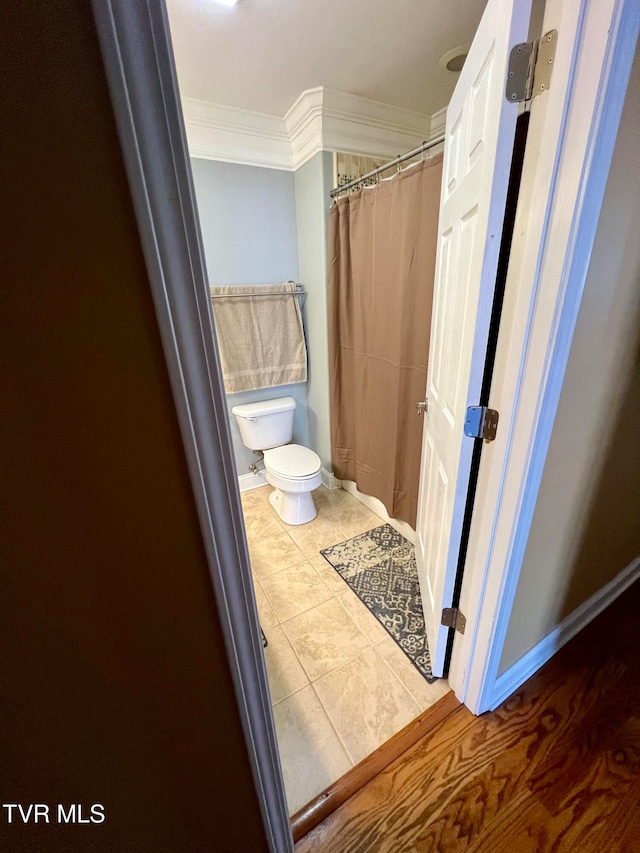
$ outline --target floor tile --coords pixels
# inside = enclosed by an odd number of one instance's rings
[[[274,717],[288,803],[289,813],[294,814],[330,784],[350,769],[351,763],[312,687],[306,687],[274,706]]]
[[[329,588],[334,594],[339,596],[349,589],[346,583],[335,569],[327,561],[323,556],[319,555],[315,557],[308,558],[310,563],[319,574],[322,579]]]
[[[313,496],[320,515],[307,525],[287,526],[279,519],[267,499],[274,488],[268,485],[241,495],[251,559],[259,618],[269,644],[264,651],[290,812],[294,813],[449,690],[446,680],[429,685],[332,566],[318,553],[321,549],[340,543],[384,522],[344,490],[317,489]],[[367,562],[369,554],[363,551],[357,562],[360,567]]]
[[[256,496],[249,502],[243,504],[243,511],[246,531],[248,540],[259,539],[265,539],[273,537],[283,532],[283,527],[272,507]]]
[[[264,652],[268,675],[268,679],[272,702],[274,704],[286,698],[309,683],[305,673],[281,627],[276,625],[265,632],[268,642]]]
[[[263,578],[262,587],[277,617],[280,622],[288,620],[331,598],[333,594],[309,562],[305,562]]]
[[[256,541],[253,533],[248,540],[252,569],[260,579],[288,567],[304,562],[305,557],[286,532],[282,532],[278,535]]]
[[[356,499],[343,489],[328,489],[324,486],[321,486],[312,492],[315,505],[319,512],[326,515],[335,512],[339,509],[358,503]]]
[[[284,623],[283,627],[311,681],[319,678],[357,656],[369,643],[337,599],[333,598],[328,601]]]
[[[347,588],[338,598],[339,601],[372,645],[378,643],[387,638],[389,638],[389,634],[372,613],[368,609],[353,591]]]
[[[344,538],[343,534],[326,516],[319,516],[311,522],[307,524],[288,529],[288,533],[293,540],[307,557],[316,557],[321,549],[340,543]]]
[[[393,639],[387,636],[384,640],[375,646],[377,652],[381,655],[414,698],[422,712],[447,693],[451,691],[446,679],[439,679],[430,685],[411,662]]]
[[[260,625],[263,630],[277,624],[278,620],[258,580],[254,578],[254,589],[259,617]]]
[[[270,484],[265,484],[265,485],[251,491],[253,494],[264,502],[268,502],[270,494],[275,488]]]
[[[315,682],[314,687],[352,761],[358,763],[419,715],[420,710],[416,702],[373,647],[369,647],[359,657]]]
[[[258,503],[262,504],[263,502],[262,498],[257,494],[257,490],[248,490],[240,493],[241,502],[244,510],[245,507],[257,504]]]
[[[354,501],[355,505],[342,507],[335,512],[329,513],[328,518],[345,534],[345,538],[351,538],[379,526],[385,522],[381,518],[358,501]]]

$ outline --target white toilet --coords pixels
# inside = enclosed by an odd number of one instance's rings
[[[296,444],[288,444],[292,437],[295,400],[289,396],[275,399],[235,406],[231,409],[238,422],[243,443],[252,450],[263,451],[267,481],[276,488],[270,496],[270,501],[281,519],[287,524],[300,525],[315,519],[317,512],[310,492],[321,484],[321,460],[314,451]]]

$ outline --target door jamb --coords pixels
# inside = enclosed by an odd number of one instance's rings
[[[269,849],[274,853],[288,853],[294,849],[278,751],[234,463],[223,382],[216,342],[198,219],[165,3],[124,3],[117,0],[92,0],[94,15],[163,346],[179,422],[237,702]]]
[[[449,680],[458,698],[477,715],[493,707],[504,698],[496,688],[499,667],[586,276],[640,24],[640,8],[634,0],[547,0],[544,31],[557,27],[559,34],[552,87],[533,103],[523,180],[530,183],[532,198],[525,199],[517,219],[507,284],[513,298],[511,328],[501,329],[491,405],[500,411],[501,428],[496,441],[483,451],[460,608],[467,618],[467,632],[455,642]],[[569,38],[571,50],[562,48]],[[559,103],[557,91],[565,93]]]

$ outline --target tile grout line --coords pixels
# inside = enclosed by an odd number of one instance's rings
[[[363,653],[366,649],[363,649],[353,657],[341,663],[314,679],[311,678],[299,654],[296,650],[293,642],[287,633],[285,626],[286,623],[280,623],[280,627],[282,627],[286,637],[298,658],[303,670],[311,685],[322,678],[334,672],[342,666],[353,661]],[[349,620],[354,624],[356,631],[362,635],[366,641],[368,647],[373,647],[366,636],[360,629],[350,615],[346,612],[345,608],[341,605],[342,609]],[[328,602],[324,602],[316,607],[320,607]],[[298,617],[292,617],[289,622]]]
[[[315,687],[314,681],[309,684],[313,690],[316,697],[327,718],[332,729],[344,751],[352,767],[356,766],[356,763],[346,745],[341,735],[328,710],[323,702]],[[352,661],[347,662],[351,663]]]
[[[330,597],[337,597],[323,579],[312,564],[309,559],[306,559],[304,563],[299,563],[281,570],[266,577],[272,577],[290,569],[298,568],[303,565],[308,564],[310,568],[317,576],[321,584],[326,588],[330,595]],[[282,625],[285,622],[290,621],[295,618],[306,613],[329,600],[329,599],[312,605],[304,610],[284,620],[282,620],[278,617],[271,599],[263,586],[262,589],[274,613],[278,619],[278,624]]]
[[[352,757],[351,753],[347,747],[346,743],[343,739],[337,726],[334,722],[330,712],[323,701],[315,686],[324,676],[311,683],[311,684],[318,699],[343,746],[349,758],[354,766],[361,761],[386,742],[387,738],[361,759],[357,761]],[[391,670],[396,680],[414,703],[419,711],[413,719],[420,715],[419,705],[403,684],[395,673]],[[351,665],[357,660],[363,656],[368,649],[363,649],[356,657],[341,665],[344,667]],[[381,655],[377,654],[377,657],[381,659],[386,666],[391,669]],[[339,667],[331,671],[335,673]],[[373,646],[368,647],[376,651]],[[332,673],[326,673],[327,676]]]
[[[323,710],[331,728],[343,749],[352,767],[356,765],[354,762],[328,711],[314,687],[314,682],[305,668],[303,663],[292,642],[286,633],[283,628],[284,635],[301,667],[304,674],[308,680],[307,684],[293,692],[276,703],[272,703],[272,708],[303,690],[307,687],[311,688],[322,709]],[[357,658],[354,658],[340,665],[343,666]],[[330,671],[335,673],[339,666]],[[366,650],[362,650],[361,654]],[[324,675],[329,675],[329,672]]]
[[[418,716],[421,712],[421,703],[416,698],[405,684],[401,678],[396,672],[391,665],[377,650],[375,646],[373,646],[374,651],[379,659],[386,665],[396,680],[414,703],[418,711]]]
[[[398,673],[391,663],[378,651],[378,647],[389,640],[403,657],[403,660],[413,672],[419,677],[423,679],[429,689],[433,686],[426,680],[422,674],[406,655],[392,635],[388,635],[377,642],[373,646],[379,655],[391,669],[406,690],[411,696],[419,707],[422,708],[422,704],[418,698],[404,680]],[[448,688],[448,692],[452,692],[447,679],[439,678],[436,681],[446,681]],[[441,698],[439,695],[434,702]]]
[[[291,639],[285,630],[284,625],[301,615],[321,606],[327,602],[325,601],[295,616],[291,617],[283,622],[279,621],[275,626],[270,626],[271,628],[278,627],[282,629],[285,638],[295,658],[307,679],[307,683],[276,702],[278,703],[273,703],[273,707],[296,693],[300,690],[307,686],[312,686],[327,676],[334,673],[342,667],[352,663],[364,653],[367,649],[362,649],[357,655],[341,663],[314,679],[312,679],[306,668],[300,655],[297,651]],[[418,709],[419,713],[429,707],[423,708],[423,704],[415,695],[396,670],[388,660],[378,651],[377,647],[388,639],[397,646],[392,636],[388,635],[373,643],[348,612],[340,600],[345,594],[339,596],[332,593],[332,597],[338,600],[347,617],[354,623],[356,628],[368,643],[367,648],[371,648],[375,650],[377,655],[392,673],[403,689],[413,701]],[[346,594],[351,593],[356,600],[360,601],[353,591],[347,586]],[[413,666],[410,661],[406,660],[409,666]],[[318,698],[321,703],[323,702],[318,694]],[[416,670],[416,674],[420,676],[420,672]],[[370,618],[375,619],[372,614]],[[429,686],[428,682],[424,682]]]
[[[284,568],[265,577],[269,578],[285,571],[289,568],[294,568],[302,566],[306,563],[314,572],[331,597],[330,598],[313,605],[286,619],[281,619],[278,615],[271,599],[267,591],[258,578],[261,589],[270,606],[277,621],[276,625],[282,627],[289,643],[293,650],[293,645],[291,640],[284,630],[284,624],[289,622],[298,617],[307,613],[324,604],[332,598],[337,599],[344,612],[370,646],[374,648],[388,638],[395,642],[391,636],[387,634],[382,638],[375,640],[371,640],[367,634],[347,609],[344,603],[341,599],[351,596],[353,600],[360,603],[364,610],[363,614],[369,617],[377,627],[381,625],[373,614],[369,611],[361,600],[343,579],[344,587],[341,593],[334,592],[329,585],[311,563],[311,558],[306,558],[304,562],[298,563],[293,566]],[[419,701],[388,661],[387,662],[378,651],[378,656],[382,658],[406,691],[416,703],[419,707],[421,704]],[[301,660],[299,661],[310,683],[313,683]],[[344,664],[339,664],[338,666],[319,677],[320,678],[333,672]],[[340,575],[330,563],[326,563],[336,572],[336,577],[341,577]],[[322,556],[319,552],[316,556]],[[411,665],[411,661],[406,661]]]
[[[274,709],[281,704],[286,701],[290,699],[307,688],[312,686],[310,682],[296,689],[286,696],[283,697],[277,701],[272,703],[271,707]]]
[[[290,566],[286,566],[276,570],[266,575],[261,579],[265,579],[273,576],[279,573],[288,569],[295,568],[295,567],[303,564],[307,560],[304,559]],[[252,573],[255,574],[259,581],[261,580],[260,575],[252,569]]]
[[[311,681],[308,674],[301,661],[292,643],[281,624],[277,626],[281,628],[285,639],[289,645],[292,651],[294,656],[302,670],[303,673],[307,680],[307,684],[306,684],[279,700],[275,703],[272,702],[272,709],[277,704],[294,695],[302,690],[306,687],[311,686]]]
[[[353,597],[356,602],[360,603],[365,610],[367,615],[369,615],[375,622],[376,626],[382,627],[378,620],[371,614],[362,601],[351,588],[347,586],[347,590],[336,597],[347,614],[355,622],[356,622],[355,618],[350,614],[345,604],[340,600],[349,596],[349,594]],[[372,647],[383,640],[371,641],[365,632],[358,623],[356,623],[357,627],[367,640]]]
[[[308,684],[303,686],[312,686],[313,682],[310,676],[305,667],[303,662],[292,641],[286,631],[284,624],[286,623],[279,622],[277,627],[279,627],[282,629],[284,636],[290,647],[304,674],[307,679]],[[293,691],[293,693],[289,694],[290,696],[300,691]],[[321,606],[320,604],[315,606]],[[293,619],[298,617],[292,617]],[[285,620],[290,622],[291,620]],[[273,702],[272,705],[273,708]]]
[[[350,770],[356,765],[349,752],[346,748],[330,717],[316,692],[313,688],[312,684],[306,686],[311,688],[313,695],[318,703],[330,730],[336,739],[338,747],[341,748],[344,755]],[[309,750],[307,745],[304,751],[296,754],[303,757],[308,767],[309,774],[314,776],[315,766],[309,765],[308,758]],[[328,787],[324,782],[312,796],[308,802],[310,802],[324,790]],[[328,785],[332,785],[340,776],[335,777],[337,778],[332,778]],[[297,693],[301,692],[306,688],[301,688]],[[290,817],[296,812],[291,811]],[[291,694],[289,698],[296,694]],[[333,773],[329,775],[333,776]]]

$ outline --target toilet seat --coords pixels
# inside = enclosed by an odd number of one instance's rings
[[[319,456],[313,451],[308,448],[294,444],[290,444],[264,451],[264,462],[266,469],[284,480],[300,481],[315,478],[321,470],[321,461]]]

